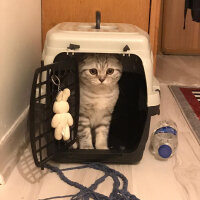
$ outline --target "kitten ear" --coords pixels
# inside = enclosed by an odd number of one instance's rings
[[[122,55],[120,54],[114,54],[116,55],[113,55],[120,63],[122,59]]]
[[[77,61],[78,63],[82,63],[83,62],[85,58],[85,54],[80,54],[82,55],[77,56]]]
[[[78,66],[81,67],[84,63],[85,65],[85,60],[88,58],[89,54],[87,53],[83,53],[85,54],[81,54],[81,55],[77,57]]]

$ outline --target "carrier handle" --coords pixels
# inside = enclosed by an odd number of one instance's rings
[[[101,12],[100,11],[96,11],[96,29],[100,29],[101,17]]]

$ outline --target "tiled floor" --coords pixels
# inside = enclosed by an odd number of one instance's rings
[[[200,195],[200,147],[187,124],[166,84],[171,84],[178,83],[186,85],[196,85],[200,83],[200,57],[159,56],[158,61],[157,76],[161,83],[161,90],[162,94],[161,105],[161,114],[153,117],[151,122],[150,133],[151,134],[157,122],[164,119],[172,119],[177,123],[178,129],[178,148],[174,157],[171,158],[167,161],[159,161],[154,159],[148,149],[150,140],[148,140],[143,158],[139,164],[135,165],[111,165],[109,166],[123,173],[129,179],[129,191],[142,200],[198,200]],[[0,200],[32,200],[59,195],[71,194],[77,191],[77,190],[65,184],[54,174],[42,171],[34,166],[30,148],[26,148],[18,164],[14,168],[13,172],[5,185],[0,187]],[[68,177],[74,180],[78,181],[87,186],[102,174],[93,170],[81,170],[83,171],[69,172],[67,173]],[[107,194],[111,191],[112,183],[111,179],[109,179],[97,189],[99,192]],[[70,167],[75,165],[67,164],[60,164],[59,167]]]

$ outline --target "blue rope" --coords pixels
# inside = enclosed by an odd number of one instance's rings
[[[54,166],[48,165],[50,164],[45,164],[44,167],[52,171],[52,172],[56,172],[60,179],[71,186],[75,187],[80,190],[77,194],[71,195],[58,196],[41,199],[39,200],[49,200],[56,199],[67,198],[71,197],[71,200],[87,200],[91,199],[98,200],[139,200],[136,196],[129,193],[127,189],[128,187],[128,181],[126,177],[122,174],[116,170],[112,169],[101,163],[88,163],[86,164],[81,166],[75,167],[70,168],[60,169]],[[73,170],[83,169],[85,168],[89,168],[99,170],[105,173],[104,174],[104,175],[98,179],[89,187],[88,188],[76,182],[72,181],[65,176],[63,172]],[[113,180],[113,190],[109,196],[109,197],[94,191],[97,189],[98,185],[104,182],[107,177],[111,177]],[[122,189],[119,189],[120,185],[120,178],[123,184]]]

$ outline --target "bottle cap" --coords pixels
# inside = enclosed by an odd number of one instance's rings
[[[169,158],[172,153],[172,151],[171,147],[165,144],[166,145],[161,145],[158,150],[159,155],[163,158]]]

